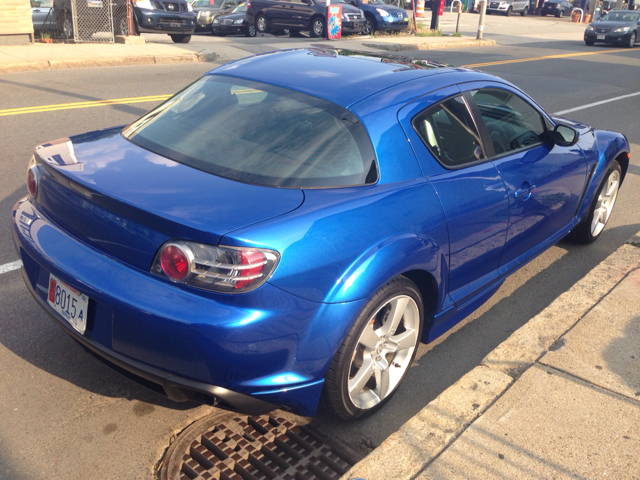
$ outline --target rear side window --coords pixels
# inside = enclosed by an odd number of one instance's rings
[[[414,128],[424,143],[435,157],[447,168],[460,168],[484,159],[484,155],[476,128],[463,97],[459,95],[429,108],[413,118],[412,123]]]
[[[247,183],[281,187],[301,188],[350,186],[368,184],[377,182],[377,170],[372,145],[364,128],[356,117],[344,108],[327,101],[287,89],[231,77],[211,75],[199,80],[123,130],[123,136],[133,143],[153,152],[176,161],[213,174]]]

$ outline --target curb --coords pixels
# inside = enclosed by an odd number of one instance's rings
[[[214,61],[219,57],[216,53],[210,50],[202,50],[196,53],[191,53],[171,55],[155,55],[97,58],[78,60],[54,60],[37,62],[0,65],[0,74],[7,73],[65,69],[77,68],[122,66],[139,65],[160,64],[183,63],[210,62]]]
[[[486,40],[473,40],[461,42],[454,42],[448,43],[444,42],[432,43],[406,44],[383,44],[365,43],[362,45],[379,50],[396,51],[430,50],[435,50],[451,48],[466,47],[471,47],[492,46],[497,44],[494,40]]]
[[[345,480],[365,479],[370,480],[411,480],[433,461],[447,448],[513,384],[521,374],[534,364],[540,357],[553,348],[553,344],[577,323],[632,271],[640,268],[640,231],[598,265],[576,284],[515,332],[482,360],[481,364],[466,374],[431,402],[341,478]]]

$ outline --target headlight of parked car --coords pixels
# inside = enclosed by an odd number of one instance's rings
[[[594,29],[595,28],[591,25],[588,25],[586,29],[588,31],[593,31]]]
[[[236,25],[239,25],[243,24],[244,20],[245,19],[237,19],[232,22]]]
[[[150,10],[154,9],[154,7],[151,2],[151,0],[134,0],[134,5],[139,8],[142,9],[146,9]]]
[[[215,19],[214,17],[213,24],[217,24],[219,23],[219,19],[216,17]]]
[[[385,10],[378,8],[376,8],[377,13],[383,17],[388,17],[389,15],[389,13]]]
[[[614,33],[622,33],[626,32],[630,30],[630,27],[622,27],[614,30]]]
[[[192,12],[193,10],[193,8],[191,4],[189,3],[187,3],[187,10],[188,12]]]
[[[164,244],[157,253],[150,271],[160,276],[167,278],[176,283],[181,283],[199,288],[220,292],[235,293],[242,293],[253,290],[265,283],[275,268],[280,258],[277,252],[265,249],[233,247],[210,246],[198,243],[179,240],[174,240]]]

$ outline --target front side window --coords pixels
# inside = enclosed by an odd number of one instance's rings
[[[136,145],[173,160],[216,175],[246,183],[282,187],[332,187],[370,184],[377,182],[377,169],[372,145],[365,129],[356,117],[344,108],[327,101],[288,89],[226,76],[210,75],[202,78],[123,130],[123,136]]]
[[[479,109],[492,141],[496,156],[525,148],[545,142],[548,136],[544,120],[540,113],[519,96],[509,91],[498,89],[482,89],[469,92]]]
[[[463,97],[459,95],[427,109],[413,118],[412,125],[424,143],[435,157],[447,168],[459,168],[482,160],[484,156],[479,136]]]

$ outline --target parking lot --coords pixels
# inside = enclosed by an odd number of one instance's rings
[[[580,40],[584,26],[571,23],[568,19],[488,16],[485,36],[500,43],[494,47],[417,52],[410,55],[458,66],[471,65],[512,82],[534,97],[549,113],[573,110],[565,115],[600,128],[625,133],[632,145],[631,164],[610,223],[597,243],[585,247],[562,242],[513,275],[483,307],[433,344],[422,345],[404,385],[387,407],[369,419],[346,424],[321,410],[316,417],[304,420],[366,452],[375,447],[436,396],[479,363],[483,357],[609,255],[640,229],[640,94],[616,101],[617,97],[640,93],[640,45],[630,49],[586,45]],[[86,353],[37,306],[24,286],[19,269],[0,273],[0,362],[3,374],[0,381],[0,479],[73,479],[77,478],[150,479],[174,435],[215,408],[172,402],[117,374]],[[3,167],[0,188],[0,270],[18,259],[12,241],[9,221],[13,204],[25,194],[26,165],[34,145],[53,139],[107,127],[128,124],[156,105],[152,101],[89,108],[47,109],[43,106],[118,98],[148,97],[176,92],[213,67],[208,63],[76,69],[0,75],[0,109],[42,106],[31,113],[0,116]],[[220,52],[220,63],[254,53],[326,42],[315,39],[266,36],[256,38],[216,37],[204,34],[195,36],[185,49],[196,50],[207,47]],[[478,15],[462,14],[461,33],[475,36]],[[446,33],[455,29],[455,14],[445,14],[441,28]],[[150,42],[172,42],[166,35],[145,35]]]

